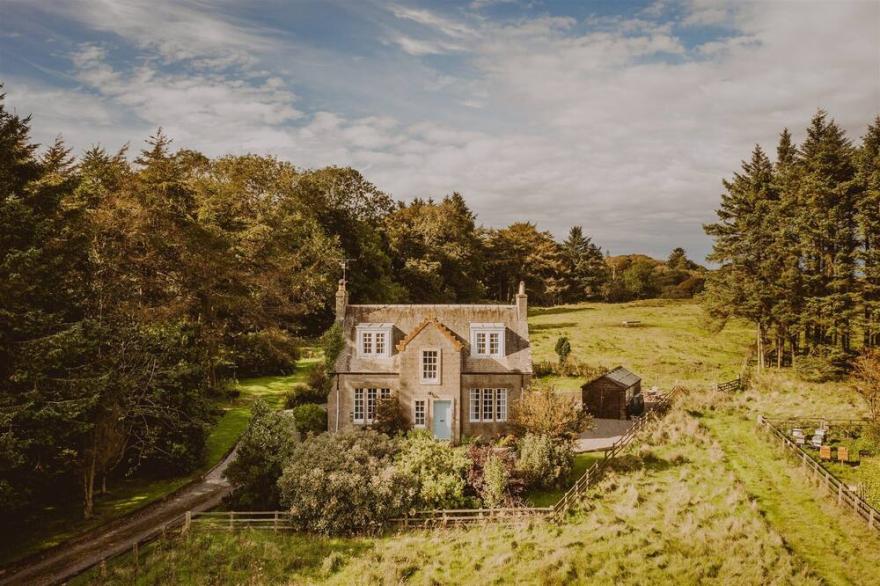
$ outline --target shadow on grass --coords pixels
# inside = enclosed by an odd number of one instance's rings
[[[589,311],[594,311],[595,307],[573,306],[557,306],[559,307],[535,308],[528,309],[530,316],[557,315]]]
[[[574,322],[558,322],[554,323],[540,324],[530,325],[529,329],[531,333],[548,330],[571,328],[578,327],[578,324]]]
[[[640,470],[646,470],[654,472],[659,472],[667,470],[689,463],[689,459],[683,456],[678,456],[672,459],[666,459],[658,457],[654,453],[649,451],[638,456],[630,454],[620,456],[611,460],[608,469],[620,473],[625,473]]]

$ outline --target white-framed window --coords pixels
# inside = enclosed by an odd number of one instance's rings
[[[376,412],[377,398],[385,399],[390,398],[391,394],[390,388],[354,388],[353,422],[356,424],[370,424],[374,422],[376,417]]]
[[[469,414],[471,422],[503,422],[507,421],[508,402],[508,389],[504,388],[472,388],[469,392]]]
[[[359,388],[354,390],[354,397],[353,420],[355,424],[364,424],[364,403],[363,399],[364,395],[364,389]]]
[[[470,323],[471,341],[471,352],[473,356],[478,357],[502,358],[505,354],[505,327],[503,323]]]
[[[470,422],[479,422],[481,418],[480,395],[481,397],[480,389],[471,388],[469,395],[469,404]]]
[[[499,422],[503,422],[507,420],[507,396],[508,392],[507,389],[499,388],[495,390],[495,420]]]
[[[426,400],[414,400],[414,427],[425,427],[426,421]]]
[[[494,389],[482,389],[481,395],[482,411],[482,421],[493,421],[494,417]]]
[[[440,384],[440,351],[436,349],[425,349],[421,351],[421,362],[420,366],[421,376],[421,382],[424,384]]]
[[[384,323],[364,323],[356,325],[356,341],[359,356],[369,358],[386,358],[390,357],[390,350],[391,334],[393,325]]]

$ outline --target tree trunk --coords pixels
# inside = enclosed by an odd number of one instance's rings
[[[85,519],[90,519],[93,513],[94,505],[94,485],[96,466],[96,455],[93,449],[90,459],[90,464],[83,470],[83,515]]]

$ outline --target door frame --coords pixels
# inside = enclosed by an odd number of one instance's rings
[[[432,409],[431,418],[432,422],[431,429],[432,436],[436,439],[443,441],[452,441],[454,437],[453,421],[454,417],[454,402],[450,399],[441,399],[432,401]],[[436,409],[435,407],[437,403],[444,403],[447,405],[448,431],[448,437],[444,438],[438,437],[436,433],[436,426],[437,422],[436,415]]]

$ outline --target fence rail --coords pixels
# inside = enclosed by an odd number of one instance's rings
[[[605,469],[613,458],[628,445],[641,430],[652,421],[658,418],[667,411],[673,399],[682,392],[681,387],[675,387],[669,393],[662,396],[653,409],[639,420],[605,452],[603,459],[594,463],[574,484],[560,499],[553,507],[553,516],[561,516],[570,510],[573,505],[579,501],[585,491],[593,484],[598,481]]]
[[[880,511],[867,502],[842,481],[826,469],[773,423],[762,415],[758,415],[758,425],[780,440],[781,445],[785,451],[800,461],[802,469],[810,476],[811,481],[831,498],[835,498],[838,505],[852,510],[867,522],[869,528],[874,529],[880,532]]]
[[[733,380],[721,383],[715,384],[715,390],[721,392],[737,392],[742,390],[742,378],[738,378]]]

